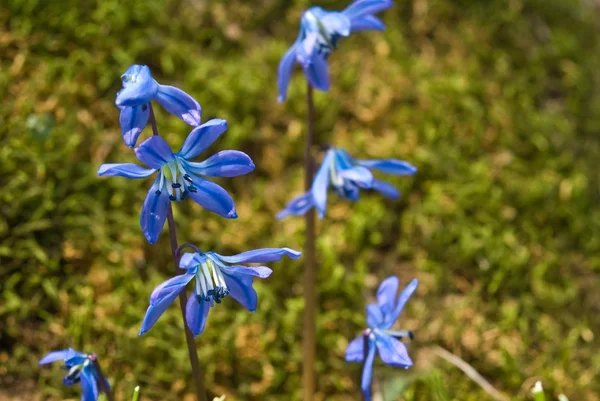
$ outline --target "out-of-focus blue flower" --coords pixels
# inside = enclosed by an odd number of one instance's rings
[[[340,37],[347,37],[352,33],[367,30],[382,30],[386,27],[374,14],[389,8],[394,4],[391,0],[357,0],[341,12],[333,12],[327,11],[320,7],[312,7],[305,11],[301,19],[299,34],[295,42],[280,61],[278,74],[279,102],[285,100],[288,86],[296,61],[300,64],[308,81],[312,87],[326,92],[330,85],[327,58],[336,47]]]
[[[360,189],[370,189],[378,191],[388,198],[397,199],[400,195],[397,189],[387,182],[375,179],[370,169],[375,169],[387,173],[397,175],[412,175],[418,170],[407,162],[394,159],[370,160],[354,160],[344,149],[330,148],[325,154],[323,161],[315,177],[310,191],[292,200],[282,211],[278,213],[277,218],[281,219],[290,215],[302,215],[315,206],[321,219],[325,216],[328,190],[330,184],[341,197],[354,201],[358,200]]]
[[[68,386],[78,383],[81,383],[82,393],[81,401],[97,401],[99,393],[98,382],[100,378],[94,366],[91,355],[70,349],[50,352],[39,361],[40,366],[60,360],[64,360],[64,365],[61,367],[69,372],[63,377],[63,383]],[[110,388],[108,381],[106,381],[107,386]]]
[[[374,358],[376,348],[382,361],[388,365],[407,369],[413,365],[412,361],[409,356],[405,345],[396,338],[400,332],[390,330],[401,313],[406,303],[418,286],[418,281],[414,278],[396,298],[399,286],[399,281],[397,277],[392,276],[382,282],[377,293],[377,303],[368,305],[366,310],[367,314],[367,324],[369,328],[363,334],[352,341],[348,346],[345,353],[345,359],[349,362],[364,362],[364,335],[368,335],[368,344],[366,360],[362,374],[361,387],[367,401],[371,400],[370,387],[372,376]]]
[[[249,156],[239,151],[229,150],[221,151],[201,163],[189,161],[207,148],[228,128],[225,120],[213,119],[193,129],[178,152],[174,154],[168,144],[159,136],[152,136],[134,150],[138,159],[151,168],[146,168],[130,163],[111,163],[100,166],[98,176],[121,176],[134,179],[147,177],[158,171],[157,176],[147,195],[141,212],[140,223],[145,236],[150,243],[156,242],[164,225],[170,201],[181,201],[188,196],[205,208],[227,218],[237,218],[234,202],[229,194],[220,186],[199,176],[234,177],[252,172],[255,166]]]
[[[149,67],[141,65],[131,65],[122,76],[123,89],[118,92],[115,103],[121,109],[120,122],[123,138],[128,147],[132,147],[136,144],[138,137],[146,126],[149,118],[149,103],[154,100],[161,104],[168,112],[178,117],[191,126],[198,126],[201,122],[201,107],[190,95],[175,87],[159,84],[153,79]]]
[[[180,268],[185,269],[186,273],[175,277],[164,282],[155,288],[150,297],[150,304],[148,308],[141,328],[140,335],[146,333],[154,324],[190,281],[195,280],[195,289],[188,300],[186,310],[186,321],[191,331],[197,336],[204,330],[208,313],[211,307],[229,295],[251,312],[255,311],[257,306],[257,295],[252,286],[253,282],[253,277],[268,278],[273,270],[264,266],[242,266],[238,263],[263,263],[279,261],[284,255],[296,260],[301,256],[300,252],[287,248],[265,248],[245,252],[232,256],[223,256],[213,252],[201,253],[185,253],[180,260]]]

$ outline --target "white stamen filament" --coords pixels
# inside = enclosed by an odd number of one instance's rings
[[[222,288],[227,288],[227,286],[225,282],[224,276],[221,270],[217,268],[218,269],[215,269],[217,272],[219,282],[219,286],[224,287]]]
[[[332,157],[331,160],[330,173],[332,184],[335,187],[339,187],[343,186],[344,180],[337,172],[336,167],[335,161],[335,157]]]
[[[198,265],[198,269],[196,275],[196,295],[203,300],[213,302],[213,301],[218,302],[229,293],[223,274],[219,266],[209,259],[206,259],[205,261]]]

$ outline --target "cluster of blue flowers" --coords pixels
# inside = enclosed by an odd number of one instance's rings
[[[141,179],[155,175],[141,210],[140,225],[147,242],[156,244],[171,211],[172,203],[190,198],[206,209],[228,219],[237,219],[235,204],[231,196],[220,186],[203,177],[234,177],[251,173],[255,167],[250,157],[242,152],[234,150],[221,151],[200,162],[192,161],[215,142],[227,129],[227,121],[215,119],[202,123],[200,106],[194,98],[179,88],[158,84],[147,66],[133,64],[122,76],[122,89],[117,95],[115,104],[120,110],[120,122],[123,140],[144,166],[132,163],[107,163],[99,167],[98,175]],[[257,294],[253,287],[253,278],[268,278],[273,271],[265,266],[245,266],[240,264],[277,262],[285,256],[298,259],[302,253],[289,248],[263,248],[228,256],[203,251],[187,243],[198,251],[173,256],[184,273],[171,278],[156,287],[150,296],[149,306],[143,319],[140,336],[148,332],[189,283],[194,281],[194,288],[185,307],[185,321],[195,337],[204,331],[210,309],[229,295],[249,311],[257,309]],[[310,7],[302,16],[297,40],[282,58],[279,67],[279,100],[284,101],[295,63],[299,63],[310,86],[325,92],[330,88],[327,60],[342,38],[363,30],[383,30],[384,24],[374,15],[392,6],[392,0],[357,0],[341,12],[327,11],[320,7]],[[395,159],[365,160],[354,159],[343,149],[328,147],[310,190],[291,201],[277,216],[278,220],[290,215],[302,215],[314,207],[321,218],[325,217],[328,191],[331,187],[342,198],[357,202],[361,189],[374,190],[391,199],[398,199],[400,192],[389,183],[376,179],[371,170],[405,176],[416,174],[416,168],[407,162]],[[413,280],[396,299],[399,283],[395,276],[382,281],[377,294],[377,303],[366,306],[368,330],[349,344],[346,353],[346,361],[363,363],[362,387],[365,399],[371,400],[370,386],[376,349],[385,364],[406,368],[413,366],[405,345],[401,340],[408,332],[391,330],[407,301],[417,288],[417,281]],[[66,385],[81,383],[84,401],[96,401],[100,391],[110,392],[108,381],[102,376],[95,356],[68,349],[49,353],[39,363],[44,364],[63,359],[68,372],[64,379]],[[153,100],[193,128],[176,154],[164,139],[158,135],[152,105]],[[137,146],[137,141],[150,121],[153,134]]]

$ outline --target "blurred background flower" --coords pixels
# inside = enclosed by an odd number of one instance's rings
[[[303,215],[314,206],[322,220],[325,215],[329,189],[331,188],[341,197],[353,201],[358,201],[361,188],[379,192],[389,199],[397,199],[400,195],[399,191],[389,183],[375,178],[371,169],[378,170],[388,174],[405,176],[415,174],[417,169],[407,162],[395,159],[354,160],[344,149],[329,148],[326,152],[320,166],[317,171],[310,191],[291,200],[284,209],[277,214],[276,218],[281,219],[291,215]]]

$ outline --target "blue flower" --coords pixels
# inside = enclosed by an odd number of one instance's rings
[[[330,184],[341,197],[354,201],[358,200],[360,189],[370,189],[378,191],[388,198],[397,199],[400,195],[397,189],[389,183],[375,179],[370,169],[375,169],[387,173],[397,175],[412,175],[418,170],[407,162],[394,159],[370,160],[355,160],[343,149],[330,148],[326,153],[319,169],[315,177],[310,191],[292,200],[282,211],[278,213],[277,218],[281,219],[290,215],[302,215],[315,206],[320,217],[324,217],[326,210],[328,188]]]
[[[227,295],[231,295],[234,299],[251,312],[255,312],[257,305],[257,295],[252,286],[254,276],[261,278],[268,278],[273,271],[265,266],[254,266],[250,267],[238,265],[240,263],[263,263],[279,261],[285,254],[292,259],[296,259],[302,256],[300,252],[287,248],[265,248],[245,252],[232,256],[223,256],[213,252],[201,253],[185,253],[180,260],[180,268],[185,269],[186,273],[167,280],[155,288],[150,297],[150,304],[148,308],[141,328],[140,335],[146,333],[154,324],[190,281],[195,280],[195,288],[187,303],[186,310],[186,320],[189,327],[195,336],[199,335],[204,329],[208,313],[211,307],[221,302]]]
[[[396,299],[399,283],[398,277],[391,276],[382,282],[377,293],[377,303],[366,306],[368,328],[363,334],[352,341],[348,346],[345,353],[345,359],[349,362],[364,362],[364,336],[368,335],[368,344],[366,360],[362,374],[361,387],[367,401],[371,400],[370,390],[375,352],[377,348],[381,360],[388,365],[407,369],[413,365],[412,361],[409,356],[405,345],[396,338],[400,332],[390,330],[400,315],[406,303],[418,286],[418,282],[415,278],[407,285]]]
[[[99,393],[98,381],[100,377],[95,368],[92,359],[92,355],[75,351],[70,348],[65,350],[50,352],[39,361],[40,366],[60,360],[64,360],[64,364],[62,368],[68,371],[63,379],[63,383],[68,386],[80,382],[83,394],[80,401],[97,401]],[[106,381],[107,387],[110,388],[108,381]]]
[[[201,107],[191,96],[176,87],[158,84],[152,77],[150,70],[147,66],[137,65],[131,65],[122,76],[123,89],[116,96],[116,105],[121,109],[120,122],[123,138],[127,146],[132,147],[136,144],[138,137],[146,126],[149,118],[149,104],[152,100],[156,100],[170,113],[178,117],[191,126],[198,126],[201,122]]]
[[[336,47],[340,37],[347,37],[352,33],[367,30],[382,30],[386,27],[378,18],[373,15],[391,7],[394,3],[390,0],[357,0],[341,12],[333,12],[327,11],[320,7],[312,7],[305,11],[301,19],[299,34],[295,42],[285,54],[280,62],[278,74],[279,102],[285,101],[288,85],[296,61],[300,64],[308,81],[312,87],[326,92],[330,85],[327,58]]]
[[[164,225],[170,201],[181,201],[188,196],[205,208],[227,218],[237,218],[234,202],[228,193],[220,186],[199,176],[226,177],[233,177],[249,173],[254,170],[254,163],[245,153],[232,150],[221,151],[201,163],[189,161],[207,148],[228,128],[225,120],[213,119],[193,129],[184,142],[179,152],[174,154],[168,144],[159,136],[152,136],[134,150],[138,159],[151,168],[146,168],[130,163],[117,163],[103,164],[98,171],[99,176],[121,176],[134,179],[147,177],[158,171],[157,176],[147,195],[141,212],[140,223],[145,236],[150,243],[156,242]]]

